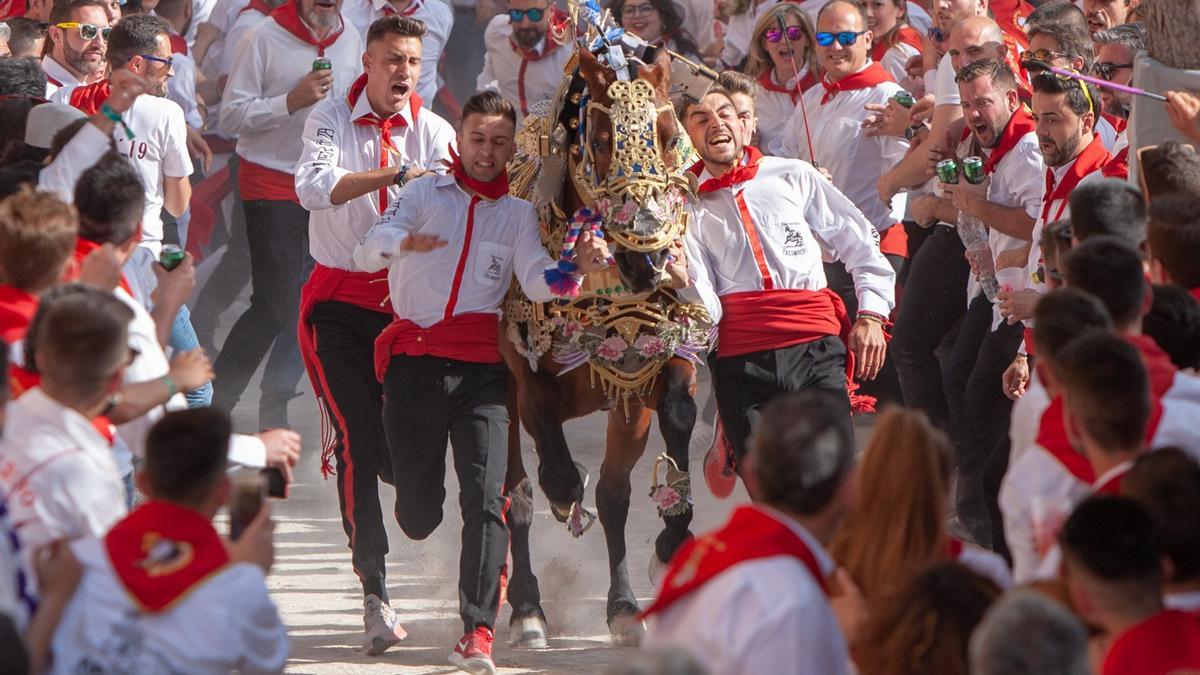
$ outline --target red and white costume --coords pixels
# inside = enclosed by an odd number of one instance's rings
[[[732,675],[791,672],[835,675],[850,672],[847,646],[829,603],[827,581],[836,566],[819,542],[796,521],[767,507],[744,506],[736,509],[728,522],[716,531],[687,542],[675,556],[653,604],[647,610],[647,632],[642,641],[643,648],[683,648],[714,672]]]
[[[1170,675],[1174,673],[1193,672],[1200,668],[1200,619],[1195,614],[1167,609],[1126,630],[1115,637],[1103,659],[1100,671],[1101,675]]]
[[[902,220],[906,205],[906,195],[896,195],[890,207],[879,199],[876,185],[880,176],[902,159],[909,145],[907,140],[889,136],[867,137],[861,124],[868,113],[863,106],[870,104],[884,104],[902,89],[879,64],[868,62],[862,69],[836,82],[825,80],[804,94],[814,157],[810,156],[802,113],[798,108],[788,123],[775,155],[814,161],[830,173],[834,185],[853,202],[884,239],[883,251],[904,255],[906,249],[901,227],[892,235],[899,238],[890,246],[887,234],[891,227]]]
[[[50,100],[58,90],[64,87],[69,87],[81,84],[79,79],[54,59],[52,55],[46,53],[41,60],[41,67],[47,78],[46,98]]]
[[[477,90],[496,90],[510,101],[516,110],[519,122],[528,113],[532,105],[552,97],[565,76],[564,69],[572,55],[572,49],[563,43],[570,39],[564,18],[552,10],[549,29],[541,41],[530,50],[521,47],[513,40],[510,20],[506,12],[494,17],[488,25],[484,36],[486,51],[483,69],[477,79]]]
[[[141,505],[104,535],[75,542],[71,549],[84,569],[83,576],[58,626],[52,646],[54,653],[52,673],[97,672],[186,673],[282,673],[289,651],[287,632],[267,591],[264,571],[255,564],[231,561],[224,542],[205,515],[171,503],[151,501]]]
[[[910,59],[921,54],[923,49],[921,34],[918,30],[908,25],[898,27],[896,42],[890,47],[885,48],[884,42],[878,41],[873,45],[871,57],[873,61],[877,62],[893,77],[896,82],[901,82],[908,77],[906,66]]]
[[[788,123],[795,112],[799,102],[799,97],[817,84],[818,78],[807,65],[801,65],[798,77],[782,83],[776,81],[774,68],[766,70],[757,79],[761,89],[756,102],[756,112],[758,120],[759,147],[768,149],[779,146]]]
[[[441,86],[441,79],[438,75],[438,64],[450,35],[454,20],[453,11],[447,2],[437,0],[411,0],[406,9],[399,13],[424,23],[427,31],[422,40],[422,63],[416,90],[427,106],[431,106]],[[342,7],[342,15],[349,24],[354,26],[365,42],[370,24],[376,20],[397,13],[388,0],[347,0]]]

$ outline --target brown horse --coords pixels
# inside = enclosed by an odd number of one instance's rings
[[[629,326],[654,325],[645,315],[665,307],[682,306],[664,282],[669,247],[682,225],[663,222],[661,205],[670,193],[681,200],[686,186],[675,150],[681,130],[668,100],[669,54],[663,49],[646,64],[638,65],[635,83],[619,82],[615,72],[585,49],[578,48],[579,66],[563,112],[549,124],[561,122],[568,131],[568,174],[559,212],[567,218],[585,205],[625,202],[625,224],[606,218],[604,228],[614,254],[619,285],[592,297],[592,328],[596,329],[595,316],[622,314],[613,324],[626,331],[624,345],[636,342]],[[585,487],[562,428],[566,420],[608,410],[607,444],[596,491],[597,510],[607,543],[610,573],[606,618],[615,644],[634,643],[642,633],[638,604],[630,585],[625,533],[631,493],[630,473],[646,448],[653,410],[670,458],[685,475],[688,469],[688,447],[696,416],[696,367],[692,359],[664,356],[641,371],[642,388],[631,395],[597,373],[595,352],[586,364],[569,370],[549,352],[540,355],[535,367],[512,341],[501,339],[501,352],[514,377],[515,387],[510,387],[510,404],[534,441],[539,460],[537,480],[560,522],[579,515]],[[511,624],[514,645],[535,647],[545,645],[545,619],[529,554],[533,490],[522,462],[518,427],[511,426],[507,486],[514,503],[509,519],[513,565],[508,597],[513,609]],[[665,524],[655,543],[655,557],[664,564],[690,536],[691,504],[685,477],[674,509],[659,509]],[[629,91],[640,86],[641,114],[630,115]],[[564,308],[545,304],[547,317]],[[630,148],[636,144],[645,150],[631,159]],[[563,340],[561,327],[555,333],[556,345]]]

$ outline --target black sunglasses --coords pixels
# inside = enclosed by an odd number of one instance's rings
[[[1116,71],[1128,68],[1132,68],[1134,64],[1130,63],[1118,64],[1107,62],[1098,61],[1093,64],[1091,69],[1093,73],[1100,78],[1107,81],[1111,81]]]

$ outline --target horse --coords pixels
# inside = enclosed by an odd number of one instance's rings
[[[593,274],[579,299],[563,303],[531,303],[515,290],[506,306],[500,351],[511,372],[510,407],[534,441],[538,458],[537,481],[556,518],[579,536],[592,522],[581,504],[587,480],[581,467],[572,461],[563,422],[607,409],[608,423],[604,461],[596,487],[596,506],[607,544],[610,579],[605,616],[614,645],[635,644],[643,632],[638,602],[630,586],[625,531],[631,498],[631,471],[646,449],[653,411],[668,451],[654,463],[656,483],[660,464],[667,464],[667,481],[654,487],[652,496],[665,523],[656,541],[650,569],[665,566],[677,549],[692,536],[688,447],[698,410],[695,400],[697,355],[713,336],[702,306],[684,304],[665,282],[671,247],[687,227],[683,201],[688,185],[679,151],[682,131],[669,100],[670,54],[663,49],[637,68],[635,77],[622,78],[588,49],[579,47],[577,71],[560,90],[556,103],[561,113],[543,121],[542,143],[564,147],[565,175],[559,197],[543,208],[543,239],[549,248],[572,238],[572,221],[581,228],[601,221],[616,263],[597,280]],[[512,504],[508,517],[513,565],[508,590],[514,646],[545,647],[545,618],[529,553],[529,533],[533,509],[533,489],[522,461],[519,427],[510,426],[507,487]],[[563,172],[543,164],[538,170],[556,180]]]

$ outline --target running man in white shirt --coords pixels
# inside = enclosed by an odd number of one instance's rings
[[[422,54],[426,27],[418,20],[394,14],[373,22],[368,32],[363,74],[353,85],[347,98],[325,100],[316,106],[305,127],[304,148],[296,172],[296,189],[302,206],[311,210],[309,230],[310,251],[317,264],[301,291],[299,342],[312,386],[327,412],[326,424],[332,426],[323,453],[323,466],[335,459],[343,526],[350,544],[354,569],[361,581],[365,606],[364,650],[370,655],[379,655],[405,635],[388,603],[384,561],[389,546],[379,499],[379,476],[392,483],[392,468],[380,412],[383,394],[374,369],[374,342],[391,321],[386,270],[371,274],[361,271],[354,262],[354,246],[398,197],[405,182],[450,163],[454,131],[450,124],[422,106],[416,88],[424,61]]]
[[[449,38],[454,19],[453,12],[448,2],[437,0],[347,0],[343,6],[343,17],[365,37],[372,22],[381,18],[398,15],[411,18],[425,24],[425,33],[421,38],[422,50],[420,75],[416,85],[416,91],[420,96],[423,106],[431,110],[442,83],[438,71],[438,65]]]
[[[47,88],[46,97],[49,98],[61,88],[92,81],[102,77],[107,64],[105,59],[110,25],[103,0],[71,0],[55,4],[51,13],[48,39],[52,45],[52,50],[40,60],[47,77]]]
[[[573,54],[568,45],[572,37],[568,19],[553,3],[546,0],[509,0],[506,11],[492,19],[485,32],[486,53],[483,68],[477,79],[476,88],[480,90],[492,90],[500,92],[516,109],[519,122],[527,115],[531,105],[552,97],[565,75],[563,70]]]
[[[287,632],[267,591],[265,576],[273,563],[272,524],[265,504],[236,541],[227,543],[215,530],[210,520],[230,498],[230,482],[225,470],[231,430],[228,417],[210,407],[173,413],[159,421],[149,432],[147,456],[138,483],[149,499],[107,531],[73,543],[72,550],[84,568],[83,577],[55,633],[52,673],[105,672],[282,673],[289,651]]]
[[[714,672],[724,675],[757,675],[772,673],[839,675],[849,672],[851,656],[830,604],[827,582],[835,566],[825,549],[849,507],[854,445],[842,401],[818,392],[780,396],[765,406],[743,475],[756,505],[738,508],[722,529],[694,538],[677,553],[647,614],[648,631],[641,644],[647,649],[683,648]]]
[[[761,405],[778,393],[811,389],[826,390],[840,397],[848,419],[851,407],[846,393],[850,376],[871,380],[883,364],[886,348],[881,321],[893,308],[895,273],[877,247],[872,226],[844,195],[807,162],[763,156],[754,148],[744,148],[734,105],[725,90],[713,89],[700,103],[685,105],[680,112],[691,141],[701,158],[690,170],[698,176],[699,189],[693,205],[693,218],[684,241],[689,269],[696,283],[684,295],[698,294],[719,326],[719,344],[713,375],[720,419],[737,461],[744,455],[752,419]],[[826,256],[842,260],[854,278],[860,309],[852,327],[840,297],[827,287],[822,259]]]
[[[460,669],[478,675],[496,673],[491,653],[508,545],[503,488],[506,472],[509,419],[505,407],[508,374],[499,354],[499,310],[514,275],[529,299],[545,303],[556,297],[547,284],[545,272],[556,265],[542,246],[533,205],[508,195],[506,165],[513,153],[516,115],[512,105],[497,92],[482,92],[469,99],[463,107],[463,126],[456,142],[462,156],[453,163],[451,175],[424,176],[408,185],[377,224],[361,240],[353,255],[359,268],[369,273],[388,268],[388,288],[395,317],[375,343],[375,368],[384,390],[383,416],[397,491],[396,516],[406,535],[419,540],[428,537],[442,520],[446,445],[450,439],[460,491],[463,524],[459,599],[465,634],[449,659]],[[603,241],[581,234],[575,253],[581,275],[605,268],[609,253]]]

